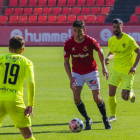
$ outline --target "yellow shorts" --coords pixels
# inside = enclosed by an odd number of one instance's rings
[[[109,83],[108,84],[118,87],[119,87],[121,83],[121,89],[131,90],[133,85],[134,77],[134,75],[130,74],[129,75],[127,74],[121,73],[114,70],[112,70],[112,74],[111,72],[109,79]]]
[[[12,120],[14,123],[16,128],[20,128],[29,127],[31,126],[31,121],[30,117],[24,116],[24,114],[25,106],[23,102],[21,103],[20,103],[13,101],[0,101],[0,126],[2,121],[6,115],[9,115]]]

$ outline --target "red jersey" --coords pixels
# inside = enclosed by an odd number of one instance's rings
[[[64,49],[64,58],[69,58],[71,54],[72,62],[72,71],[79,74],[86,74],[96,70],[98,70],[96,62],[94,59],[93,54],[93,50],[99,51],[101,48],[97,41],[93,38],[88,36],[89,35],[85,35],[85,37],[81,43],[80,41],[80,43],[75,40],[73,36],[65,42]]]

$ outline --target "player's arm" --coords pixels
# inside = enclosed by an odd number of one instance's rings
[[[109,64],[108,61],[112,59],[113,59],[114,55],[114,53],[109,51],[109,52],[105,60],[105,64],[108,65]]]
[[[106,68],[105,62],[104,53],[102,49],[101,48],[98,52],[98,54],[102,67],[102,72],[105,77],[106,74],[106,79],[108,79],[108,72]]]

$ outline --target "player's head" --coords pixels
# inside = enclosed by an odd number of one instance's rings
[[[84,34],[85,29],[85,25],[84,21],[80,20],[75,20],[73,23],[73,28],[74,36],[78,38],[81,38]]]
[[[15,36],[11,38],[9,42],[9,51],[12,52],[18,53],[21,54],[24,50],[25,42],[23,38],[24,37],[19,36]]]
[[[117,18],[113,20],[112,24],[113,28],[113,31],[114,35],[118,36],[122,33],[123,27],[123,21],[120,19]]]

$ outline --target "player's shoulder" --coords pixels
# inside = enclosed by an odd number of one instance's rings
[[[116,36],[115,35],[111,37],[110,37],[108,41],[112,41],[116,40]]]
[[[69,37],[71,38],[66,39],[65,44],[72,42],[74,40],[74,36]]]
[[[24,56],[22,54],[21,56],[27,65],[33,65],[33,62]]]
[[[125,40],[127,37],[127,41],[128,39],[134,41],[134,38],[129,35],[130,34],[123,33],[124,37]]]
[[[85,39],[90,42],[90,41],[93,42],[97,42],[96,39],[86,34],[85,35]]]

